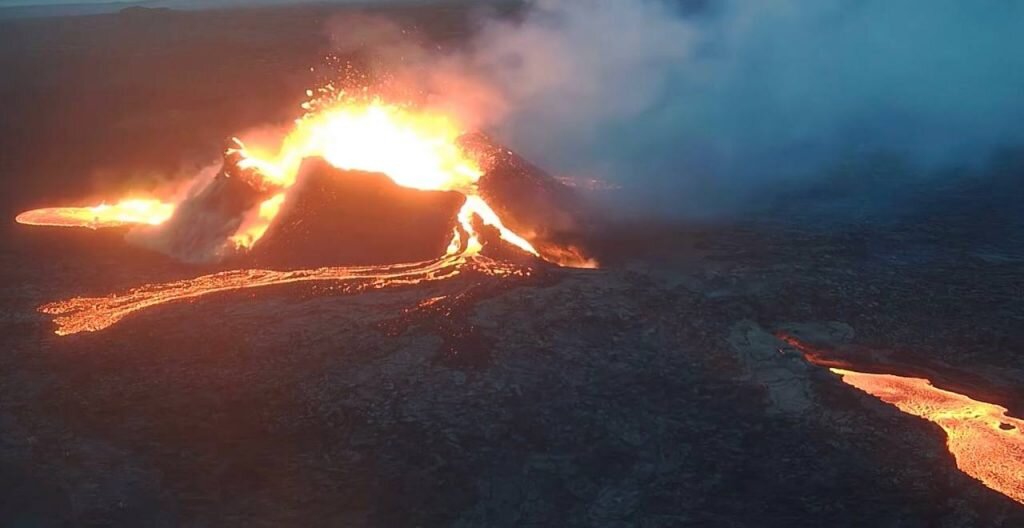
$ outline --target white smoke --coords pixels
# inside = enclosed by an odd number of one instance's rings
[[[661,0],[536,0],[520,18],[487,20],[469,47],[446,58],[486,82],[494,112],[476,112],[501,139],[531,159],[560,174],[601,177],[619,183],[641,206],[684,215],[733,209],[784,184],[815,182],[839,162],[884,153],[904,159],[915,170],[926,172],[939,167],[980,165],[996,147],[1024,144],[1024,2],[964,2],[960,0],[713,0],[684,2]],[[683,4],[704,6],[684,14]]]

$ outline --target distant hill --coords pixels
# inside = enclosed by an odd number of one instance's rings
[[[194,10],[250,7],[314,5],[336,4],[353,6],[391,4],[389,5],[436,3],[445,3],[454,4],[476,2],[501,3],[505,0],[158,0],[122,1],[114,0],[91,2],[56,4],[43,4],[44,0],[40,0],[40,5],[26,5],[6,7],[0,5],[0,19],[53,17],[110,14],[128,10],[130,14],[151,13],[137,10]]]
[[[118,14],[127,17],[146,17],[165,14],[173,11],[171,8],[164,7],[131,6],[123,8],[118,11]]]
[[[60,4],[0,7],[0,19],[53,17],[93,15],[115,13],[127,8],[165,7],[166,2],[96,2],[92,3]]]

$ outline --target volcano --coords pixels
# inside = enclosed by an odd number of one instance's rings
[[[590,234],[597,231],[596,221],[580,194],[521,156],[481,132],[463,135],[459,145],[477,159],[484,172],[478,183],[481,193],[513,231],[526,234],[538,251],[545,259],[574,267],[596,267],[597,262],[586,257],[580,248],[588,245]]]
[[[200,182],[199,190],[173,208],[173,215],[165,222],[140,226],[128,234],[128,240],[141,246],[159,251],[184,262],[205,262],[222,258],[224,254],[223,241],[238,229],[243,215],[269,197],[274,189],[264,184],[256,171],[239,167],[240,158],[237,154],[229,153],[224,156],[219,172],[208,182]]]
[[[575,222],[571,207],[561,212],[558,201],[572,202],[572,194],[553,178],[480,134],[466,135],[450,117],[374,99],[350,99],[341,94],[308,107],[309,112],[271,146],[250,147],[237,137],[213,180],[196,179],[188,196],[171,203],[158,202],[161,214],[172,211],[171,217],[148,218],[129,234],[130,240],[185,262],[214,263],[221,271],[183,280],[147,284],[125,291],[97,297],[79,297],[42,305],[39,310],[54,317],[58,335],[100,331],[141,310],[225,292],[296,283],[329,282],[335,291],[355,292],[445,280],[464,273],[501,278],[530,277],[541,260],[556,266],[594,267],[574,245],[560,246],[556,239]],[[119,205],[31,211],[18,217],[41,225],[118,227],[133,223],[129,208]],[[93,212],[112,212],[118,213],[90,219]],[[506,225],[502,214],[507,214],[517,228]],[[502,201],[501,214],[490,204]],[[548,221],[558,225],[553,229],[543,228]]]
[[[457,192],[416,190],[399,186],[383,173],[337,169],[321,158],[309,158],[301,164],[294,192],[274,223],[259,242],[240,260],[246,264],[279,268],[379,264],[425,260],[441,254],[449,242],[464,198]],[[584,203],[576,192],[541,169],[482,133],[471,133],[460,138],[460,145],[479,162],[484,172],[479,182],[481,193],[511,230],[525,235],[541,254],[555,261],[572,255],[562,248],[583,244],[589,220]],[[487,253],[503,252],[506,258],[515,258],[493,241]],[[225,191],[251,196],[251,189],[225,187]]]

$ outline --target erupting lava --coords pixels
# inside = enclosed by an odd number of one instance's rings
[[[336,281],[353,291],[452,278],[463,268],[491,275],[529,275],[529,269],[480,256],[483,245],[474,227],[474,220],[495,229],[502,240],[531,255],[543,258],[527,239],[509,230],[479,192],[478,183],[483,174],[476,161],[466,154],[457,141],[466,132],[449,116],[385,102],[379,99],[355,100],[329,87],[320,91],[320,96],[303,105],[306,112],[275,146],[265,148],[249,145],[238,139],[228,154],[237,160],[237,168],[245,172],[244,183],[261,194],[261,201],[243,214],[236,230],[222,243],[233,251],[246,251],[258,244],[289,199],[304,158],[319,157],[338,169],[382,173],[399,186],[426,191],[455,191],[464,197],[448,252],[438,259],[417,263],[364,267],[329,267],[300,271],[235,270],[172,283],[147,285],[120,294],[91,298],[79,298],[42,305],[41,311],[55,316],[58,336],[107,328],[131,313],[158,304],[194,298],[219,292],[297,282]],[[19,214],[17,221],[24,224],[99,228],[136,224],[160,225],[172,217],[180,203],[133,199],[106,206],[42,209]],[[593,263],[568,251],[578,262]]]
[[[835,366],[846,362],[830,360],[820,351],[787,334],[777,334],[779,338],[800,351],[808,362],[827,368],[845,383],[896,407],[901,411],[933,422],[944,430],[947,436],[947,447],[960,470],[992,489],[1001,493],[1020,503],[1024,503],[1024,420],[1008,416],[1008,408],[977,400],[961,394],[935,387],[929,379],[860,372]]]
[[[458,216],[461,226],[469,236],[468,247],[478,251],[480,244],[470,222],[474,215],[498,230],[502,239],[535,256],[540,255],[528,241],[506,228],[498,216],[478,193],[477,184],[483,173],[474,161],[467,157],[457,143],[464,131],[446,115],[414,111],[376,99],[365,103],[354,104],[342,97],[307,103],[308,112],[285,138],[277,153],[267,153],[247,146],[236,138],[238,148],[231,151],[241,156],[240,168],[257,170],[268,184],[280,189],[274,196],[265,201],[244,222],[232,240],[238,247],[249,248],[261,238],[287,199],[287,192],[295,183],[300,164],[306,158],[317,156],[339,169],[383,173],[398,185],[419,190],[459,192],[467,198]]]

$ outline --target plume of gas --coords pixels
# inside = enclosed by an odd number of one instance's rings
[[[825,194],[864,193],[866,198],[890,193],[895,186],[951,176],[950,167],[980,168],[999,147],[1024,144],[1024,61],[1023,3],[1013,2],[974,4],[953,0],[937,0],[924,6],[914,0],[763,0],[533,0],[515,16],[496,16],[483,7],[471,39],[438,45],[395,23],[366,24],[355,34],[343,19],[330,27],[339,51],[375,50],[377,63],[421,81],[435,104],[456,108],[510,147],[560,175],[594,177],[619,183],[613,204],[630,204],[641,210],[685,215],[742,212],[792,188],[825,185]],[[870,174],[833,170],[852,162],[870,173],[873,159],[902,158],[905,169],[882,180],[853,186],[848,180],[869,179]]]

